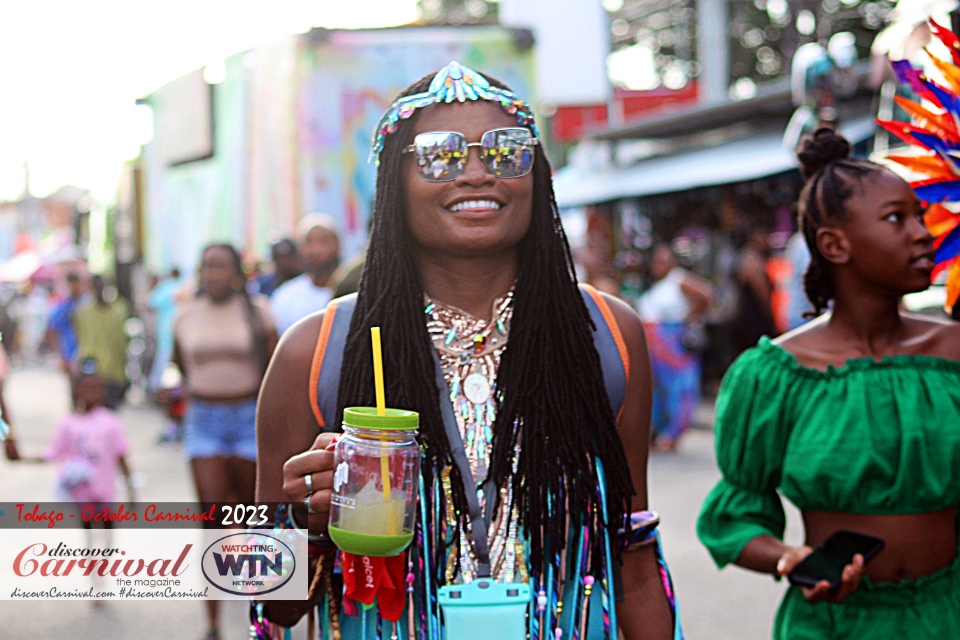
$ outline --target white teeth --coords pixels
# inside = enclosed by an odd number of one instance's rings
[[[451,212],[457,212],[465,210],[476,210],[480,209],[493,210],[497,210],[501,208],[500,204],[494,201],[480,200],[472,200],[470,201],[464,201],[456,203],[447,209]]]

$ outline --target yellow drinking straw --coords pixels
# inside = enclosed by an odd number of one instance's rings
[[[377,414],[382,416],[386,414],[382,359],[380,332],[380,327],[371,327],[371,333],[376,396]],[[389,461],[385,449],[381,454],[381,467],[382,481],[384,497],[389,501],[391,498],[391,486],[389,474]]]

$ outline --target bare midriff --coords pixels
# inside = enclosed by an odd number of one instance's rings
[[[957,508],[948,508],[940,511],[916,514],[892,515],[871,515],[830,512],[803,512],[808,546],[814,547],[835,531],[842,529],[856,531],[882,538],[885,543],[884,549],[865,566],[864,574],[876,582],[898,582],[917,579],[931,574],[951,564],[957,555]]]
[[[222,404],[237,404],[256,399],[258,394],[258,390],[253,390],[249,392],[235,395],[221,395],[211,396],[200,394],[190,393],[191,398],[203,402]]]

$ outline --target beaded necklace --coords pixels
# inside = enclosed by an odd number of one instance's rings
[[[493,303],[493,320],[476,318],[459,309],[427,298],[425,313],[427,317],[427,327],[439,356],[446,381],[450,389],[450,399],[454,409],[474,478],[479,485],[486,480],[489,468],[490,447],[492,442],[492,425],[497,411],[493,390],[500,358],[507,344],[507,336],[513,308],[513,290]]]
[[[488,478],[493,436],[492,428],[496,417],[495,379],[501,356],[506,347],[513,307],[514,294],[512,290],[494,301],[491,319],[479,319],[457,308],[425,297],[426,326],[437,350],[471,471],[478,487]],[[501,506],[490,527],[490,555],[492,576],[500,581],[529,580],[523,560],[523,546],[518,537],[516,510],[508,514],[507,507],[512,501],[512,488],[505,486],[500,488]],[[469,582],[476,576],[477,562],[470,538],[461,530],[458,553],[449,554],[446,570],[447,583],[454,582],[457,560],[460,568],[459,580]],[[443,487],[447,525],[452,528],[455,523],[448,474],[444,475]],[[477,493],[482,509],[487,497],[481,488]]]

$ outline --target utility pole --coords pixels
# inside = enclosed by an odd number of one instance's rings
[[[704,104],[717,104],[728,101],[727,93],[729,82],[730,64],[727,34],[728,22],[727,0],[697,0],[697,59],[701,69],[698,81],[699,91],[699,103]]]

